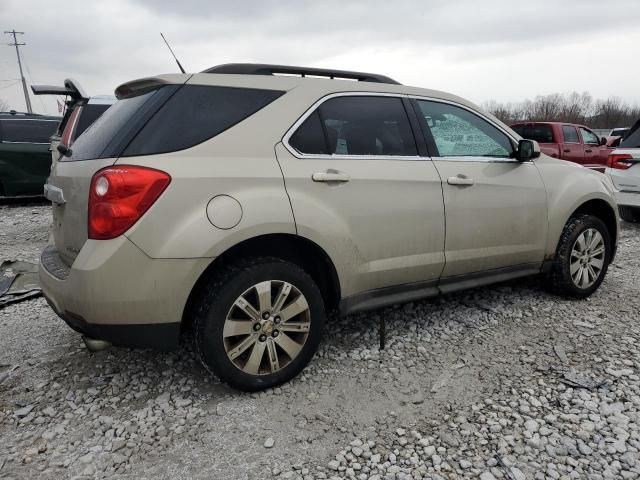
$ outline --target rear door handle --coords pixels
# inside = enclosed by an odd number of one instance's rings
[[[571,149],[564,149],[563,152],[566,153],[570,153],[571,151]]]
[[[324,172],[317,172],[312,174],[312,180],[315,182],[325,182],[329,183],[333,182],[337,182],[341,183],[348,182],[350,179],[349,175],[345,173],[333,170],[328,170]]]
[[[592,153],[592,150],[591,149],[587,149],[586,151],[585,149],[585,153]]]
[[[463,175],[458,174],[460,175],[456,176],[449,177],[446,182],[450,185],[465,186],[470,186],[474,184],[474,180]]]

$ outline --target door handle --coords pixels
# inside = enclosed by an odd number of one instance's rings
[[[328,170],[324,172],[317,172],[312,174],[312,180],[315,182],[327,182],[325,183],[337,182],[341,183],[348,182],[350,179],[349,175],[345,173],[333,170]]]
[[[563,152],[566,153],[570,153],[571,151],[571,149],[564,149]]]
[[[591,149],[587,149],[586,148],[585,153],[592,153],[592,150]]]
[[[465,186],[470,186],[474,184],[474,180],[463,175],[459,174],[460,175],[449,177],[446,182],[450,185]]]

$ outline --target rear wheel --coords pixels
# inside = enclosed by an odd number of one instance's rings
[[[319,290],[312,278],[297,265],[274,258],[258,258],[243,261],[228,267],[210,280],[199,302],[195,324],[196,348],[205,367],[234,388],[247,391],[253,391],[267,388],[286,382],[295,376],[308,364],[318,347],[321,338],[325,320],[324,304]]]
[[[558,245],[553,265],[550,273],[547,278],[547,283],[551,291],[558,294],[578,298],[585,298],[591,295],[601,284],[606,274],[611,256],[611,239],[606,225],[597,217],[590,215],[581,215],[571,218],[566,224]]]

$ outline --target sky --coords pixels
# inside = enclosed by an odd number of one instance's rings
[[[352,1],[346,0],[235,0],[0,0],[0,31],[15,29],[26,33],[19,38],[28,83],[61,85],[66,77],[76,79],[90,95],[111,94],[119,84],[137,78],[178,71],[158,32],[163,31],[186,70],[194,72],[219,64],[234,62],[272,63],[364,71],[385,74],[405,84],[447,91],[480,103],[494,99],[501,102],[518,101],[544,94],[587,91],[597,98],[617,96],[630,103],[640,103],[640,63],[636,57],[640,36],[640,0],[385,0]],[[10,35],[3,35],[0,45],[0,99],[15,110],[26,111],[14,48],[8,46]],[[57,110],[54,97],[32,97],[34,112],[55,114]]]

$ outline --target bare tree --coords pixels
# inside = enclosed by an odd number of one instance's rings
[[[594,100],[588,92],[573,92],[564,94],[558,93],[536,97],[532,100],[528,99],[521,102],[509,103],[501,103],[494,101],[488,101],[483,104],[484,108],[506,123],[513,123],[517,121],[556,121],[589,125],[593,128],[608,128],[631,125],[640,118],[640,106],[625,104],[619,97],[613,97],[603,100]]]

